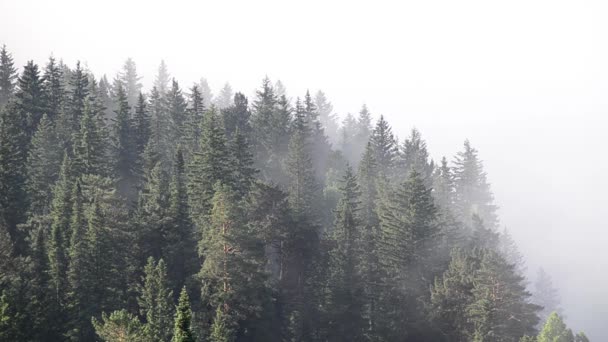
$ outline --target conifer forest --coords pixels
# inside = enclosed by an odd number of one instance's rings
[[[510,233],[502,226],[483,162],[483,152],[464,136],[457,155],[432,158],[423,134],[415,128],[398,140],[386,118],[364,104],[355,115],[337,115],[324,92],[289,93],[280,81],[262,78],[254,96],[233,90],[228,84],[213,97],[206,81],[186,85],[170,75],[170,66],[161,61],[151,87],[143,87],[135,61],[128,58],[117,75],[100,75],[80,62],[68,65],[55,55],[42,64],[17,65],[7,44],[0,50],[0,341],[215,342],[332,341],[589,342],[585,334],[567,326],[560,307],[559,296],[549,274],[541,270],[535,279],[526,279],[525,261]]]

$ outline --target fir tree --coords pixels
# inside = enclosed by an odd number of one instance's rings
[[[195,340],[192,330],[191,326],[192,314],[190,307],[189,298],[185,288],[185,286],[181,291],[175,316],[173,336],[170,342],[194,342]]]
[[[237,131],[249,138],[251,134],[251,128],[249,120],[250,120],[251,114],[248,107],[248,99],[241,93],[237,92],[234,97],[234,100],[232,104],[222,110],[223,119],[227,135],[229,138],[233,138],[235,132]]]
[[[229,83],[226,83],[222,89],[220,91],[218,95],[215,99],[215,104],[218,109],[222,110],[229,107],[233,102],[233,92],[232,88]]]
[[[214,102],[214,97],[212,93],[211,89],[207,81],[204,77],[201,77],[200,82],[199,80],[200,89],[203,101],[203,106],[206,108],[210,108],[211,106]]]
[[[194,226],[190,218],[184,161],[181,149],[178,148],[172,178],[169,187],[169,209],[167,214],[168,220],[163,233],[166,242],[162,254],[166,256],[169,273],[169,279],[175,294],[176,292],[185,285],[191,287],[191,277],[195,274],[198,261],[196,249]]]
[[[144,342],[151,341],[146,338],[142,324],[136,317],[125,310],[113,311],[109,316],[104,312],[99,322],[96,318],[91,319],[96,333],[102,341],[111,342]]]
[[[114,172],[118,178],[118,188],[120,193],[128,198],[132,197],[132,188],[134,177],[134,166],[135,154],[133,140],[133,127],[130,115],[130,108],[128,104],[127,97],[120,85],[117,90],[117,98],[118,108],[116,112],[116,118],[114,124],[114,154],[116,163]]]
[[[413,170],[416,170],[423,178],[427,187],[432,187],[432,179],[434,168],[433,162],[429,160],[429,154],[427,150],[426,143],[422,138],[420,133],[416,128],[412,129],[410,137],[403,142],[401,163],[406,176]]]
[[[168,90],[169,86],[169,83],[171,79],[168,70],[167,66],[164,60],[161,60],[161,62],[158,69],[158,72],[153,85],[158,91],[161,95],[161,96],[166,94]]]
[[[26,187],[30,201],[30,213],[37,215],[43,215],[49,213],[51,197],[49,195],[53,184],[55,183],[59,169],[62,153],[59,147],[54,127],[48,116],[44,115],[39,123],[37,131],[32,138],[31,147],[28,154]]]
[[[43,86],[38,67],[33,61],[29,61],[25,66],[21,75],[18,79],[18,89],[15,94],[18,109],[20,113],[25,119],[26,123],[25,132],[28,138],[31,138],[35,132],[38,124],[43,115],[46,111],[46,101],[43,90]]]
[[[86,99],[89,94],[89,86],[88,77],[85,71],[81,67],[80,62],[77,62],[76,68],[72,74],[70,81],[70,90],[71,88],[69,103],[67,111],[67,128],[70,129],[69,133],[78,131],[80,122],[85,110],[85,105]]]
[[[145,277],[140,293],[139,303],[141,315],[145,318],[144,330],[147,341],[154,342],[170,341],[172,332],[171,327],[173,312],[173,294],[169,287],[167,275],[167,269],[162,259],[156,264],[151,256],[144,269]]]
[[[203,98],[197,85],[194,85],[191,89],[189,108],[187,110],[187,117],[184,128],[185,138],[184,136],[185,150],[187,159],[190,159],[194,152],[196,152],[200,146],[201,130],[201,125],[205,110],[203,103]]]
[[[0,109],[7,104],[9,100],[12,96],[15,88],[15,82],[18,76],[16,68],[14,66],[13,58],[6,48],[4,44],[0,50]]]
[[[321,124],[329,138],[329,142],[334,146],[337,146],[339,137],[338,130],[337,116],[333,111],[333,106],[328,100],[326,96],[323,92],[319,90],[315,96],[315,105],[319,114],[319,120]]]
[[[175,143],[181,140],[184,135],[187,113],[187,103],[177,81],[173,79],[171,87],[166,97],[168,114],[171,121],[170,130],[171,128],[170,139],[171,139],[168,143],[172,145],[171,151],[173,151],[176,145]]]
[[[126,98],[128,103],[131,108],[135,108],[137,100],[142,88],[142,84],[140,83],[141,77],[138,75],[135,62],[129,57],[124,63],[122,72],[118,76],[118,80],[124,90]]]
[[[473,148],[467,139],[464,144],[464,151],[458,153],[454,161],[454,180],[456,192],[457,206],[457,213],[462,221],[470,225],[472,216],[475,214],[479,216],[487,227],[493,229],[497,227],[498,223],[496,213],[497,207],[493,202],[493,195],[488,184],[481,160],[478,157],[477,150]]]
[[[245,137],[238,128],[229,147],[232,157],[232,165],[231,169],[233,174],[231,183],[232,183],[236,192],[241,196],[245,196],[250,189],[254,181],[257,171],[253,166],[253,155],[249,149],[249,145]]]
[[[363,341],[364,332],[363,315],[364,310],[363,289],[360,270],[362,249],[361,238],[360,202],[359,198],[361,194],[352,170],[349,165],[345,173],[341,190],[341,198],[336,211],[336,219],[331,237],[337,246],[330,252],[329,269],[329,276],[327,281],[329,292],[328,304],[329,308],[329,328],[330,332],[329,340],[336,341]]]
[[[374,149],[375,157],[380,175],[388,177],[392,176],[393,168],[395,164],[397,153],[397,149],[396,142],[391,129],[391,128],[382,115],[379,120],[378,120],[370,138]]]
[[[46,113],[51,121],[53,121],[58,118],[63,106],[65,95],[65,91],[62,82],[63,75],[61,70],[54,57],[50,57],[45,69],[43,80],[43,89],[45,94],[46,104]]]
[[[85,110],[80,122],[80,128],[78,132],[73,135],[73,153],[74,159],[73,168],[73,172],[78,175],[91,174],[104,175],[108,175],[108,156],[104,129],[106,127],[100,127],[100,122],[93,115],[91,106],[88,101],[85,105]]]
[[[536,279],[534,283],[532,302],[542,307],[542,309],[539,313],[540,320],[543,322],[549,317],[551,313],[555,312],[559,315],[562,315],[562,311],[560,305],[559,291],[554,286],[550,275],[545,272],[543,268],[540,268],[537,273]]]

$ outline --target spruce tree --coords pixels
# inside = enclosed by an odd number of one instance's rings
[[[146,336],[142,325],[138,318],[125,310],[113,311],[109,316],[104,312],[101,317],[100,321],[93,317],[92,322],[96,333],[102,341],[111,342],[147,342],[149,341]]]
[[[329,136],[329,141],[333,146],[337,146],[338,142],[338,128],[337,117],[333,110],[333,105],[328,100],[324,92],[319,90],[315,96],[315,105],[319,114],[319,120],[325,132]]]
[[[245,196],[249,191],[255,179],[257,171],[253,166],[253,155],[250,150],[250,146],[243,133],[237,128],[229,147],[232,158],[232,179],[231,183],[232,183],[236,192],[241,196]]]
[[[7,104],[9,100],[12,96],[15,88],[15,82],[17,78],[18,74],[16,69],[14,66],[13,58],[6,48],[4,44],[0,50],[0,109]]]
[[[542,309],[538,314],[542,323],[548,318],[551,313],[555,312],[559,315],[563,314],[560,305],[559,291],[554,286],[550,275],[542,268],[540,268],[537,273],[536,279],[534,283],[533,290],[532,302],[542,307]]]
[[[173,79],[171,87],[166,97],[167,110],[169,118],[171,119],[170,124],[170,142],[169,140],[170,151],[175,151],[176,143],[180,141],[184,135],[187,116],[187,102],[177,81]]]
[[[378,171],[381,176],[391,177],[393,172],[393,168],[395,164],[398,151],[397,150],[396,141],[393,135],[392,130],[387,121],[386,121],[382,115],[377,122],[370,138],[372,145],[374,149],[375,157],[378,167]]]
[[[162,259],[156,264],[151,256],[143,270],[145,274],[143,284],[140,291],[139,303],[141,315],[145,318],[144,330],[147,341],[154,342],[162,342],[171,340],[172,331],[171,327],[173,314],[173,293],[170,288],[167,276],[167,267]]]
[[[215,104],[218,109],[222,110],[229,107],[232,104],[233,100],[233,92],[232,88],[229,83],[225,83],[224,87],[221,89],[218,95],[215,99]]]
[[[192,330],[191,326],[192,316],[192,312],[191,312],[189,299],[185,286],[181,291],[175,316],[174,325],[173,336],[170,342],[194,342],[195,340]]]
[[[457,213],[462,221],[466,223],[470,226],[473,215],[478,215],[487,227],[494,230],[498,225],[498,221],[496,213],[497,207],[493,202],[493,197],[482,162],[479,158],[477,150],[473,148],[467,139],[464,144],[464,150],[457,154],[454,161],[454,177],[455,191],[457,203]]]
[[[170,79],[170,75],[166,64],[164,60],[161,60],[161,62],[159,66],[157,75],[154,81],[154,86],[161,95],[163,95],[167,93],[169,86]]]
[[[194,221],[200,226],[211,207],[210,202],[214,192],[214,187],[217,181],[225,184],[230,181],[230,157],[223,126],[214,106],[206,113],[203,124],[200,149],[195,154],[189,170],[189,178],[188,193],[190,202],[191,212],[196,214],[193,217]]]
[[[138,74],[135,62],[129,57],[124,63],[122,72],[119,73],[118,78],[119,83],[122,87],[125,93],[126,98],[128,103],[131,108],[135,108],[137,100],[142,88],[142,84],[140,82],[141,78]]]
[[[81,67],[80,62],[77,62],[76,68],[72,74],[70,81],[70,90],[68,108],[66,111],[67,117],[67,128],[70,129],[68,134],[79,131],[80,122],[85,110],[85,105],[86,99],[89,94],[89,85],[88,76],[85,71]],[[69,135],[68,137],[65,139],[69,139]]]
[[[18,80],[18,88],[15,94],[18,109],[20,113],[25,119],[26,122],[25,131],[26,136],[30,139],[36,131],[38,124],[46,110],[47,105],[43,88],[43,83],[38,67],[33,61],[29,61],[24,67],[23,71]]]
[[[425,185],[430,188],[432,186],[434,166],[433,162],[429,160],[429,154],[427,150],[426,143],[422,138],[420,132],[414,128],[411,132],[410,137],[405,140],[402,149],[402,154],[400,163],[404,173],[407,176],[412,170],[416,170],[421,175],[425,181]]]
[[[48,116],[44,115],[39,123],[37,131],[32,138],[31,147],[28,154],[26,187],[30,203],[30,207],[29,212],[34,215],[41,215],[48,214],[50,208],[51,196],[49,196],[53,183],[55,183],[60,166],[62,152],[58,145],[54,127]]]
[[[163,235],[165,239],[165,245],[162,252],[167,262],[169,280],[175,293],[184,286],[191,287],[191,277],[195,274],[198,263],[198,259],[196,249],[196,239],[194,226],[190,218],[184,160],[180,147],[178,148],[171,181],[169,185],[169,199],[167,217],[167,223],[164,227]]]
[[[53,198],[50,215],[51,217],[51,234],[49,244],[49,253],[51,281],[54,295],[54,300],[59,307],[64,307],[66,304],[67,286],[68,254],[70,231],[70,222],[72,214],[73,199],[72,194],[74,184],[72,172],[72,164],[66,152],[62,163],[58,179],[53,188]]]
[[[235,133],[237,131],[249,138],[251,137],[251,127],[250,122],[251,113],[248,107],[248,99],[241,93],[237,92],[234,97],[234,100],[232,104],[222,110],[223,119],[227,135],[229,139],[233,138]]]
[[[360,202],[359,198],[361,194],[354,174],[349,166],[346,171],[341,189],[341,198],[336,210],[336,218],[333,230],[331,234],[331,239],[335,244],[334,249],[330,251],[329,268],[329,275],[327,281],[328,290],[329,340],[336,341],[362,341],[365,334],[364,313],[364,289],[362,281],[361,266],[362,243],[361,236]]]
[[[135,152],[133,140],[133,126],[130,114],[130,108],[122,86],[119,86],[117,90],[117,98],[118,108],[116,112],[116,118],[114,124],[114,143],[115,173],[118,178],[118,189],[121,195],[131,199],[132,195],[134,180],[134,171]]]
[[[452,170],[448,165],[447,159],[443,156],[440,166],[435,171],[433,181],[433,195],[438,206],[445,211],[453,210],[455,198],[454,189],[454,178]]]
[[[65,90],[62,83],[63,74],[54,57],[50,57],[48,62],[46,65],[43,78],[43,86],[46,102],[46,113],[52,122],[58,118],[63,106],[65,95]]]
[[[93,114],[91,104],[87,101],[85,104],[85,109],[82,117],[80,121],[80,130],[73,135],[73,154],[74,158],[73,167],[73,172],[78,175],[95,174],[105,176],[109,174],[108,161],[109,154],[106,145],[104,127],[100,127],[100,122]]]
[[[205,110],[203,103],[203,98],[197,85],[194,85],[190,90],[189,106],[187,109],[187,117],[184,124],[184,138],[183,136],[185,151],[184,150],[187,161],[191,159],[194,152],[196,152],[200,146],[200,141],[202,133],[201,130],[201,125]]]

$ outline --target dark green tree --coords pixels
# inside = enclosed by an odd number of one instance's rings
[[[162,258],[156,264],[151,256],[144,269],[145,274],[143,284],[140,291],[139,303],[141,315],[145,318],[144,330],[147,341],[154,342],[160,342],[169,341],[173,332],[171,328],[173,321],[173,293],[170,288],[167,276],[167,268]]]
[[[114,124],[114,143],[113,143],[115,163],[115,173],[117,177],[118,187],[119,193],[129,199],[132,199],[133,193],[133,188],[135,177],[135,148],[133,138],[133,124],[130,113],[130,109],[125,92],[120,85],[117,90],[117,99],[118,107]]]
[[[190,304],[188,295],[185,286],[181,291],[175,316],[174,325],[173,336],[170,342],[194,342],[195,340],[191,325],[192,317],[192,312],[190,308]]]
[[[146,337],[142,323],[138,319],[138,318],[125,310],[113,311],[109,316],[105,313],[102,314],[100,322],[93,316],[92,323],[96,333],[102,341],[111,342],[146,342],[151,341]]]
[[[17,107],[20,113],[25,119],[26,124],[25,129],[25,133],[30,140],[36,131],[38,124],[46,110],[46,104],[45,94],[43,90],[43,83],[38,67],[33,61],[29,61],[24,67],[23,71],[18,80],[18,88],[15,94],[17,102]]]
[[[14,66],[13,58],[6,48],[4,44],[0,50],[0,109],[7,104],[9,100],[12,96],[15,88],[15,82],[18,76],[17,70]]]
[[[65,92],[62,82],[63,75],[61,70],[54,57],[50,57],[48,62],[46,65],[43,78],[43,87],[46,104],[46,113],[51,121],[55,121],[59,117],[64,102]]]
[[[395,139],[390,126],[382,115],[377,122],[375,127],[371,135],[370,140],[374,149],[375,157],[378,167],[379,174],[387,177],[391,177],[394,170],[393,169],[395,165],[397,154],[398,152]]]

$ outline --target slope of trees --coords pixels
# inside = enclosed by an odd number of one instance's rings
[[[554,336],[566,336],[564,341],[585,341],[584,333],[573,337],[555,314],[538,334],[540,306],[531,303],[515,244],[500,228],[493,196],[478,153],[467,140],[451,164],[445,157],[435,165],[420,132],[416,130],[400,145],[388,121],[381,115],[376,123],[365,105],[357,116],[348,115],[339,127],[332,105],[323,92],[290,100],[283,85],[265,78],[252,101],[226,84],[214,99],[205,80],[186,91],[170,77],[166,63],[161,63],[152,90],[144,93],[134,61],[129,58],[113,82],[94,76],[78,64],[72,69],[51,58],[43,71],[30,60],[19,74],[5,46],[0,52],[0,340],[5,341],[458,341],[515,341],[524,340],[557,341]],[[541,277],[536,302],[554,311],[556,303],[549,281]]]

